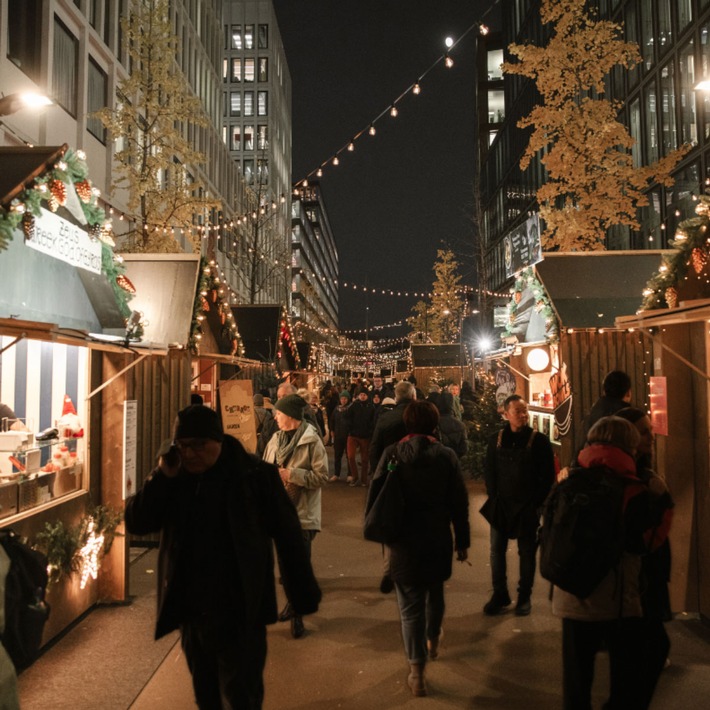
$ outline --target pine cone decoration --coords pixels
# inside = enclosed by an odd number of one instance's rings
[[[88,180],[84,180],[74,184],[77,194],[81,200],[85,203],[89,203],[91,199],[92,195],[92,189],[91,184]]]
[[[59,180],[54,179],[49,182],[49,189],[53,198],[54,198],[59,206],[65,205],[67,197],[66,186],[63,182]]]
[[[31,240],[34,238],[35,230],[35,220],[34,216],[27,212],[25,212],[22,218],[22,224],[24,233],[26,240]]]
[[[708,262],[708,255],[706,251],[696,246],[691,253],[691,258],[692,264],[696,274],[700,274],[706,266]]]
[[[678,301],[678,294],[676,288],[670,287],[665,290],[665,299],[667,303],[669,308],[676,308]]]

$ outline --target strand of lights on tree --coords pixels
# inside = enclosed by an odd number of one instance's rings
[[[495,0],[483,14],[480,19],[472,24],[455,40],[450,45],[445,53],[441,55],[410,85],[384,109],[346,142],[342,147],[312,170],[303,178],[297,181],[294,188],[294,195],[300,194],[298,187],[307,187],[309,178],[322,178],[325,168],[338,166],[342,157],[355,151],[357,142],[365,137],[373,138],[376,134],[376,124],[387,116],[393,120],[397,117],[403,100],[409,95],[418,96],[422,91],[422,83],[425,77],[437,66],[442,62],[447,69],[454,67],[454,61],[450,52],[473,30],[477,28],[481,35],[489,34],[489,29],[482,21],[500,1]]]

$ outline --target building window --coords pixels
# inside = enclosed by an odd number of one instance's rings
[[[651,163],[657,161],[659,157],[658,142],[657,113],[656,91],[654,85],[649,85],[644,92],[646,140],[646,162]]]
[[[234,83],[240,83],[242,79],[242,62],[241,58],[232,58],[231,63],[231,81]]]
[[[107,106],[108,100],[107,92],[108,84],[108,78],[106,73],[90,58],[88,67],[87,116],[87,130],[104,144],[106,140],[106,131],[100,119],[93,115],[98,111]]]
[[[268,82],[268,58],[264,57],[260,57],[258,60],[258,82]]]
[[[259,185],[263,185],[268,184],[269,180],[269,162],[267,158],[261,158],[257,160],[257,180]]]
[[[678,144],[675,94],[674,63],[672,61],[662,68],[661,75],[662,119],[662,133],[664,154],[666,155],[676,148]]]
[[[244,32],[244,48],[248,50],[254,49],[254,24],[245,25]]]
[[[634,141],[631,150],[632,154],[633,168],[639,168],[642,164],[642,144],[641,125],[640,102],[637,98],[630,103],[629,114],[629,124],[630,134]]]
[[[244,91],[244,104],[243,108],[244,112],[244,116],[254,116],[254,91]]]
[[[255,58],[244,58],[244,81],[247,83],[253,83],[255,79]]]
[[[240,92],[231,92],[230,97],[230,116],[241,116],[241,96]]]
[[[641,52],[644,66],[647,71],[653,66],[654,60],[654,46],[653,15],[652,0],[641,0],[640,5],[641,31]]]
[[[258,103],[257,110],[258,116],[268,116],[268,91],[257,91],[257,99]]]
[[[699,79],[710,78],[710,25],[705,24],[701,29],[700,34],[701,64],[702,72]],[[710,137],[710,92],[700,92],[703,103],[703,134],[706,140]]]
[[[504,60],[502,49],[497,49],[487,51],[487,79],[490,81],[497,80],[501,80],[503,77],[501,66]]]
[[[268,40],[269,28],[267,24],[258,24],[258,49],[268,49]]]
[[[8,3],[7,30],[8,58],[30,78],[36,81],[39,79],[39,67],[41,32],[41,10],[42,0],[12,0]]]
[[[244,125],[244,150],[249,151],[254,151],[254,125]]]
[[[223,80],[226,84],[229,78],[229,62],[227,58],[223,58],[223,67],[222,71],[223,75]]]
[[[241,151],[241,126],[237,125],[231,126],[231,139],[230,150],[237,151]]]
[[[696,82],[695,71],[694,43],[691,39],[680,51],[679,55],[680,77],[681,132],[681,142],[696,143],[698,138],[696,108],[694,87]]]
[[[659,50],[660,54],[664,54],[671,46],[673,37],[671,19],[671,0],[658,0],[658,9],[659,29],[658,36]]]
[[[78,41],[55,15],[54,30],[53,65],[52,80],[54,96],[58,104],[75,118],[77,111],[77,84],[78,56]]]
[[[679,24],[678,28],[680,32],[692,21],[693,17],[692,4],[691,0],[677,0],[678,4],[678,16]]]
[[[244,174],[244,178],[247,184],[252,184],[254,180],[254,159],[244,159],[243,164]]]
[[[488,123],[501,123],[504,121],[505,117],[504,92],[501,90],[492,90],[487,92],[488,94]]]
[[[242,50],[242,30],[241,25],[231,25],[231,49]]]
[[[268,137],[268,126],[264,124],[260,124],[258,127],[258,131],[257,146],[258,150],[267,150],[269,146]]]
[[[626,35],[625,36],[626,41],[638,45],[639,41],[637,25],[637,21],[636,6],[635,2],[630,2],[625,9],[625,16],[624,27]],[[633,87],[638,83],[640,76],[639,64],[634,64],[633,68],[627,70],[629,87]]]

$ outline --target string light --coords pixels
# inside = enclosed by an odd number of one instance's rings
[[[396,106],[394,104],[391,108],[390,112],[390,116],[394,118],[395,116],[396,118],[398,114],[398,110]]]

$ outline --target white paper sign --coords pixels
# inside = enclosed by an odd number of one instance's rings
[[[137,400],[125,400],[124,405],[123,459],[123,500],[137,492],[136,491],[137,447]]]
[[[33,236],[24,242],[32,248],[71,265],[97,274],[101,274],[101,242],[97,240],[92,240],[86,230],[43,208],[42,215],[35,218]]]

